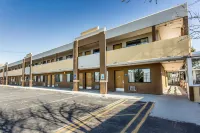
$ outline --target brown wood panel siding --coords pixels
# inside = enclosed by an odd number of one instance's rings
[[[155,64],[140,65],[132,66],[116,67],[108,68],[108,90],[111,91],[115,91],[115,88],[114,83],[115,85],[114,78],[114,71],[118,71],[123,70],[124,72],[125,77],[124,78],[124,86],[125,92],[132,92],[128,90],[130,86],[135,86],[137,91],[136,93],[156,94],[162,94],[162,80],[161,69],[162,65],[159,63],[157,63]],[[150,70],[151,82],[149,83],[129,83],[128,80],[128,70],[131,69],[136,69],[138,68],[149,68]]]

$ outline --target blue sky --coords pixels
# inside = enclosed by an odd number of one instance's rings
[[[127,4],[128,3],[122,3],[121,0],[0,0],[0,64],[4,64],[6,62],[12,63],[21,59],[28,53],[33,53],[34,55],[71,42],[83,31],[96,26],[105,27],[109,29],[117,26],[151,14],[186,2],[192,3],[196,0],[159,0],[158,5],[154,4],[144,3],[145,0],[133,0]],[[194,47],[198,50],[200,50],[200,40],[193,41]],[[191,7],[194,11],[199,11],[200,1],[198,4]]]

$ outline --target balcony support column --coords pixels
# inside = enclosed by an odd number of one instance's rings
[[[52,77],[52,87],[55,87],[55,74],[53,74]]]
[[[8,64],[7,62],[5,66],[6,70],[6,83],[4,84],[8,85]]]
[[[22,81],[22,86],[24,86],[25,78],[25,58],[23,59],[22,68],[22,80],[21,83]]]
[[[155,42],[156,40],[156,26],[154,26],[156,25],[152,26],[152,42]]]
[[[3,68],[3,78],[2,83],[4,86],[5,80],[5,65]]]
[[[29,81],[29,87],[32,87],[32,54],[30,54],[30,68]]]
[[[48,81],[47,86],[48,87],[52,86],[51,85],[51,75],[48,75],[48,80],[47,83]]]
[[[107,94],[107,74],[106,59],[106,44],[105,33],[104,31],[100,33],[99,34],[99,39],[100,55],[100,93],[103,94]]]
[[[77,40],[74,42],[73,57],[74,55],[73,60],[73,91],[79,91],[79,77],[78,62],[78,40]]]
[[[183,19],[183,23],[182,34],[181,32],[182,36],[187,35],[189,35],[188,24],[188,16],[185,16]]]

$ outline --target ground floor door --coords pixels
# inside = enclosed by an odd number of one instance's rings
[[[124,91],[124,71],[115,71],[115,87],[116,91]]]
[[[92,89],[92,73],[86,73],[86,89]]]
[[[49,87],[53,86],[52,85],[52,75],[48,75],[48,80],[47,78],[48,86]]]
[[[83,73],[79,73],[79,88],[82,89],[83,89]]]

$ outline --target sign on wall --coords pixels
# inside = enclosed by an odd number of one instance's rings
[[[105,75],[103,74],[101,74],[101,80],[104,80],[105,79]]]

